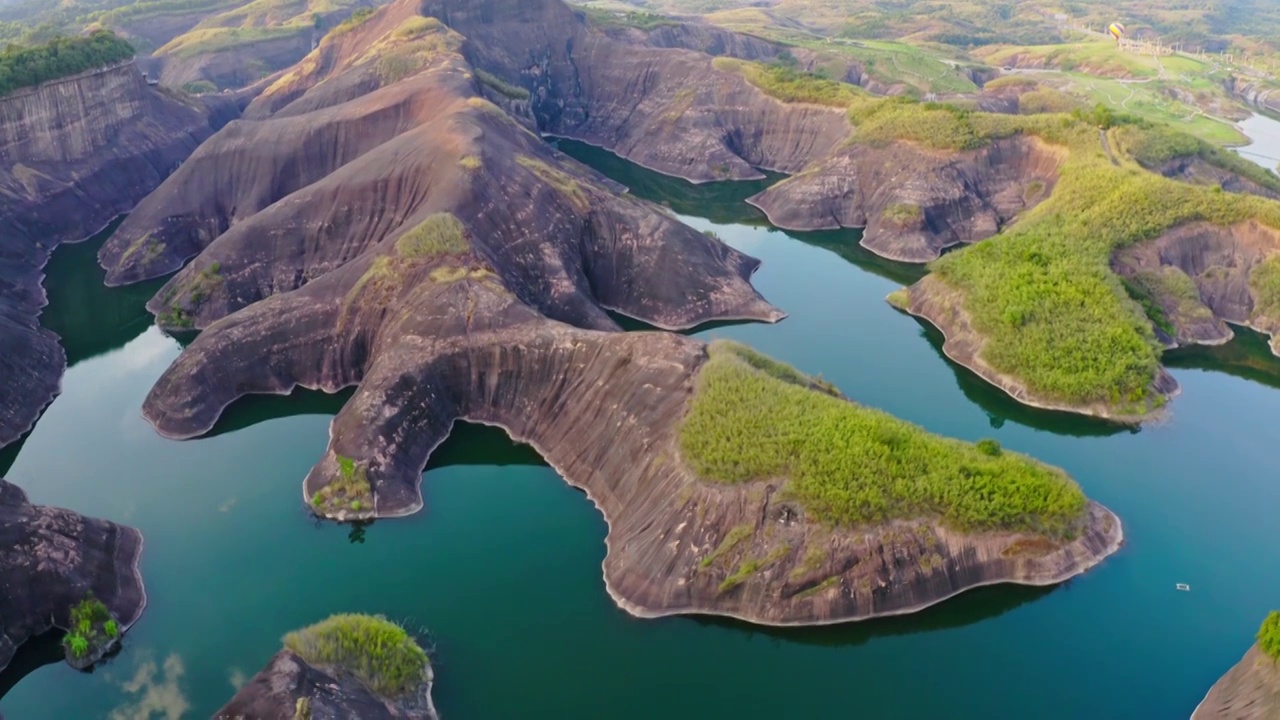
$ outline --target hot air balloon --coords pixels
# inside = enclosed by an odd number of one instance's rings
[[[1108,32],[1118,43],[1125,32],[1124,25],[1118,22],[1114,22],[1108,26]]]

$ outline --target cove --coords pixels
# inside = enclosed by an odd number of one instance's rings
[[[1246,334],[1226,347],[1185,351],[1169,364],[1183,388],[1168,423],[1133,432],[1093,420],[1026,409],[941,356],[939,335],[884,303],[884,296],[922,271],[881,260],[858,248],[856,231],[798,234],[774,231],[743,201],[751,186],[691,185],[647,172],[590,147],[563,141],[560,147],[764,263],[754,283],[791,317],[776,326],[732,325],[702,329],[698,336],[736,338],[836,383],[847,395],[938,432],[971,440],[987,437],[1068,469],[1091,496],[1115,510],[1126,523],[1127,547],[1095,570],[1055,590],[997,587],[973,591],[916,615],[834,627],[773,631],[705,617],[635,620],[612,605],[600,576],[605,526],[598,512],[531,452],[490,429],[463,427],[438,452],[424,476],[425,511],[409,518],[354,528],[314,523],[302,505],[300,481],[325,448],[328,421],[346,397],[304,392],[237,402],[209,438],[186,442],[161,440],[138,414],[145,392],[180,350],[179,342],[153,329],[141,305],[150,292],[104,288],[92,257],[101,239],[60,249],[48,271],[52,303],[43,316],[74,350],[62,393],[21,446],[0,457],[0,469],[39,502],[132,524],[147,537],[143,560],[150,605],[114,662],[83,675],[59,664],[39,666],[38,646],[0,680],[0,708],[11,718],[207,717],[276,651],[281,634],[339,611],[382,613],[428,633],[436,649],[436,697],[442,716],[457,718],[771,718],[837,714],[877,717],[1186,717],[1216,678],[1236,661],[1280,593],[1280,567],[1265,558],[1274,541],[1273,509],[1280,503],[1280,460],[1271,449],[1280,399],[1280,364]],[[1175,582],[1191,583],[1192,593],[1175,592]]]

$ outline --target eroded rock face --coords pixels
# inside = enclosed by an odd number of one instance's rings
[[[234,696],[232,700],[214,715],[214,720],[256,720],[266,718],[284,718],[305,717],[311,720],[347,720],[354,717],[363,720],[434,720],[438,717],[431,699],[432,682],[428,668],[428,678],[413,692],[399,698],[383,698],[374,694],[355,678],[339,669],[314,667],[289,650],[282,650]],[[297,714],[304,706],[307,714]]]
[[[1280,318],[1267,317],[1258,310],[1255,292],[1250,283],[1250,274],[1259,263],[1280,252],[1280,233],[1255,221],[1225,227],[1201,222],[1179,226],[1154,239],[1123,250],[1116,255],[1112,266],[1124,277],[1133,279],[1155,275],[1166,279],[1156,283],[1154,298],[1174,328],[1172,345],[1222,344],[1234,336],[1227,323],[1247,326],[1272,336],[1272,348],[1280,355]]]
[[[69,629],[71,608],[90,595],[101,601],[118,620],[121,634],[141,616],[146,599],[138,564],[143,542],[139,531],[102,520],[84,517],[68,510],[31,505],[22,489],[0,479],[0,671],[8,664],[16,650],[26,640],[56,628]]]
[[[1221,168],[1198,157],[1192,156],[1171,159],[1159,168],[1150,168],[1166,177],[1187,181],[1194,184],[1220,187],[1229,192],[1252,194],[1272,199],[1280,199],[1280,194],[1234,172]]]
[[[1280,664],[1264,655],[1256,643],[1240,661],[1215,684],[1193,714],[1193,720],[1273,720],[1280,716]]]
[[[614,37],[591,29],[566,6],[558,1],[468,3],[461,0],[431,0],[423,4],[423,12],[440,18],[470,40],[464,49],[470,62],[532,92],[528,107],[540,131],[587,141],[607,148],[645,167],[698,182],[728,179],[759,179],[759,168],[792,173],[829,152],[851,132],[843,113],[836,109],[778,102],[749,84],[739,73],[715,70],[710,55],[685,48],[745,56],[766,52],[761,45],[745,41],[729,42],[715,30],[694,29]]]
[[[0,446],[15,440],[29,428],[57,390],[66,358],[54,335],[38,326],[37,314],[46,301],[39,274],[57,244],[87,238],[146,195],[212,131],[206,108],[184,104],[146,85],[132,62],[115,67],[86,73],[16,92],[0,100],[0,307],[0,376],[6,380],[0,390]]]
[[[208,142],[122,225],[99,254],[111,284],[136,281],[174,271],[196,254],[200,257],[163,288],[149,306],[167,323],[203,326],[264,298],[298,288],[363,256],[356,276],[369,270],[374,257],[392,252],[397,239],[433,213],[448,212],[466,224],[475,254],[523,301],[548,316],[583,327],[615,329],[607,308],[667,328],[683,328],[718,319],[779,320],[783,315],[763,301],[746,280],[759,263],[679,223],[646,202],[615,194],[616,186],[555,150],[479,95],[475,76],[458,53],[434,52],[415,76],[387,84],[376,73],[376,60],[351,63],[364,55],[363,46],[382,40],[414,15],[415,4],[400,2],[340,38],[351,50],[323,48],[296,81],[266,92],[250,108],[250,117],[270,117],[233,123]]]
[[[881,256],[905,262],[927,262],[937,258],[947,246],[978,241],[996,234],[1019,213],[1050,195],[1066,152],[1028,136],[997,140],[979,150],[960,153],[935,151],[902,142],[883,147],[853,144],[805,171],[772,187],[749,200],[766,212],[772,224],[788,229],[807,230],[866,227],[861,244]]]

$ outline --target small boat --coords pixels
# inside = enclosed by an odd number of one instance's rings
[[[1185,583],[1176,583],[1176,590],[1181,591],[1190,591],[1191,589],[1190,585]]]

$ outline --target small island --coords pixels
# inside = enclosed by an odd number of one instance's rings
[[[214,716],[218,720],[234,720],[254,718],[288,718],[292,720],[338,720],[342,718],[432,720],[438,718],[431,697],[433,673],[428,655],[402,627],[381,616],[339,614],[283,637],[284,648]]]
[[[1280,611],[1273,611],[1265,619],[1257,635],[1257,643],[1245,654],[1244,658],[1215,684],[1193,714],[1193,720],[1265,720],[1280,717]]]

